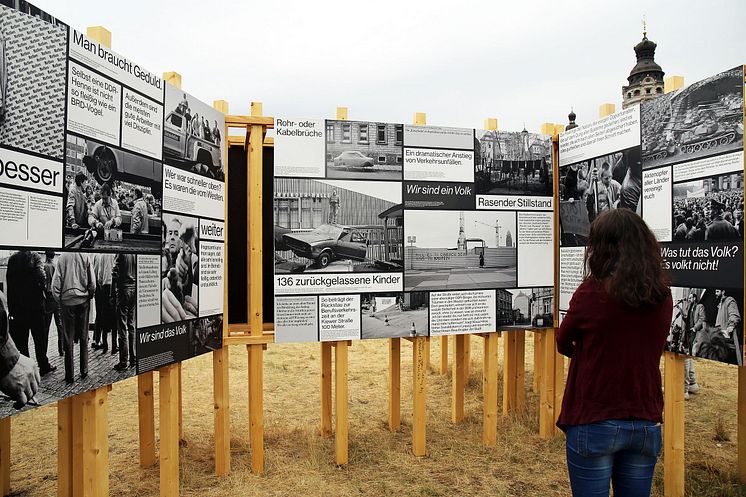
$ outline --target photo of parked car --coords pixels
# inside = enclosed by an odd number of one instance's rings
[[[365,155],[358,151],[347,151],[343,152],[333,159],[334,167],[340,167],[348,169],[355,168],[368,168],[372,169],[374,164],[374,159]]]
[[[313,260],[318,268],[326,268],[332,261],[347,259],[359,261],[365,261],[367,249],[367,241],[361,232],[351,227],[332,224],[324,224],[309,232],[287,233],[282,235],[284,244],[288,249],[293,251],[296,255]]]

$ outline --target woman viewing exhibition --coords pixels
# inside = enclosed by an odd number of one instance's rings
[[[584,263],[584,280],[575,292],[557,335],[557,350],[571,359],[561,412],[557,424],[566,434],[566,455],[572,491],[575,497],[608,496],[611,482],[615,497],[649,496],[655,466],[661,447],[661,430],[663,399],[659,366],[672,316],[672,300],[657,241],[643,220],[628,209],[611,209],[598,216],[591,225]]]

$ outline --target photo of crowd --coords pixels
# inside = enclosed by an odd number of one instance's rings
[[[639,212],[642,187],[642,171],[639,146],[566,166],[560,170],[560,225],[562,246],[585,246],[589,226],[598,214],[609,209],[624,208]]]
[[[214,351],[222,347],[223,323],[223,315],[202,318],[194,321],[190,329],[191,333],[190,348],[190,356],[195,357],[205,353]]]
[[[170,214],[163,214],[163,236],[161,257],[162,281],[161,315],[163,323],[171,323],[196,318],[199,314],[198,310],[199,262],[198,219],[190,217]]]
[[[673,241],[693,241],[742,240],[744,235],[744,189],[743,172],[738,172],[673,185]]]
[[[65,168],[64,207],[65,248],[96,250],[121,250],[157,253],[161,227],[162,191],[161,180],[163,167],[159,162],[105,146],[94,141],[68,135],[68,155]]]
[[[743,366],[743,290],[684,288],[675,287],[671,289],[675,304],[673,310],[672,321],[666,347],[669,351]]]
[[[12,374],[12,368],[0,367],[0,417],[11,414],[16,409],[48,403],[120,380],[135,374],[136,255],[120,254],[69,252],[58,254],[53,251],[43,253],[23,250],[0,252],[0,363],[32,372],[38,367],[39,387],[35,396],[30,397],[15,389],[13,378],[19,378],[19,370]]]

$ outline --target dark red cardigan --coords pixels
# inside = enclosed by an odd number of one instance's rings
[[[660,305],[636,308],[618,302],[606,292],[601,283],[587,279],[576,290],[570,302],[569,309],[556,336],[558,351],[571,359],[560,415],[557,424],[560,428],[611,419],[636,418],[662,422],[663,399],[659,366],[672,318],[672,300],[670,296]]]

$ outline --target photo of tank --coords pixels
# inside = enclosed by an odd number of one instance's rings
[[[744,119],[743,98],[744,81],[743,66],[738,67],[693,84],[678,92],[674,92],[641,104],[642,138],[642,160],[644,169],[669,164],[678,163],[706,156],[716,155],[743,148],[743,123]]]

